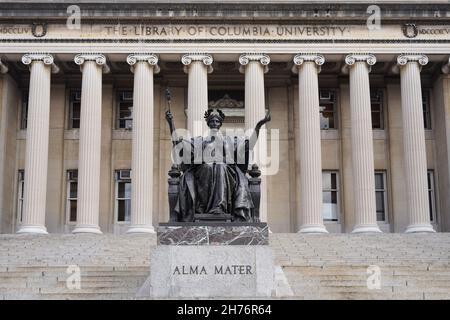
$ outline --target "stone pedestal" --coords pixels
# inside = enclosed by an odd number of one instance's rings
[[[200,225],[197,223],[168,223],[159,225],[157,236],[157,241],[158,245],[243,245],[269,245],[269,235],[267,223],[203,223]]]
[[[187,298],[268,297],[274,295],[275,285],[274,277],[275,271],[273,250],[268,246],[268,229],[265,223],[255,224],[233,223],[189,224],[181,223],[179,224],[166,224],[159,227],[157,232],[158,238],[158,246],[152,253],[150,261],[150,275],[137,294],[138,297],[169,298]]]

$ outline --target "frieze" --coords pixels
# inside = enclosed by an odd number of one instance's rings
[[[262,24],[119,24],[82,24],[79,29],[68,29],[65,24],[53,24],[42,23],[38,24],[0,24],[0,40],[21,40],[25,41],[32,39],[71,41],[102,40],[115,40],[168,41],[201,41],[228,40],[243,41],[247,40],[266,41],[290,41],[307,40],[311,41],[350,40],[354,41],[399,40],[411,39],[428,41],[433,40],[448,40],[450,35],[450,25],[418,25],[409,23],[394,25],[385,25],[380,29],[369,30],[366,25],[334,25],[328,24],[324,25]]]

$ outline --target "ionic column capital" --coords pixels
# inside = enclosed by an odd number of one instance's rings
[[[298,73],[298,68],[302,66],[304,62],[313,62],[316,64],[318,74],[321,70],[321,66],[325,63],[325,58],[323,55],[314,53],[302,53],[295,55],[293,59],[294,65],[292,68],[292,72],[294,73]]]
[[[46,65],[50,65],[52,73],[56,73],[59,72],[59,68],[54,62],[54,58],[51,54],[47,53],[27,53],[22,56],[22,63],[26,65],[31,65],[33,61],[40,61],[44,63]]]
[[[185,73],[188,73],[188,66],[194,61],[201,61],[207,68],[207,72],[210,73],[213,71],[212,65],[213,61],[213,59],[212,55],[204,53],[190,53],[183,55],[181,59],[182,64],[186,67],[183,69]]]
[[[355,64],[357,62],[365,62],[370,66],[374,65],[376,63],[376,59],[375,55],[369,53],[367,54],[348,54],[345,58],[345,63],[350,66]]]
[[[74,62],[82,68],[83,65],[85,61],[93,61],[97,64],[102,67],[103,74],[104,73],[109,73],[110,69],[106,62],[106,58],[103,54],[95,53],[80,53],[82,54],[77,54],[74,58]]]
[[[7,73],[9,69],[8,68],[5,64],[2,63],[2,62],[0,58],[0,73],[3,74]]]
[[[409,62],[416,62],[420,65],[423,66],[427,64],[429,60],[427,56],[423,54],[402,54],[397,57],[397,64],[401,66],[405,65]]]
[[[372,71],[371,70],[371,66],[375,64],[376,63],[376,59],[375,55],[368,53],[360,53],[356,54],[348,54],[345,58],[345,63],[341,69],[342,73],[347,74],[348,74],[349,70],[351,66],[355,65],[356,62],[363,62],[367,63],[368,67],[368,72]]]
[[[150,53],[135,53],[128,55],[126,60],[130,67],[131,72],[134,72],[134,65],[139,62],[146,62],[151,66],[153,67],[154,71],[155,74],[159,73],[160,69],[158,65],[158,63],[159,59],[157,55]]]
[[[441,69],[444,74],[449,74],[450,72],[450,57],[447,62],[443,64]]]
[[[397,57],[397,63],[393,65],[391,69],[393,73],[398,74],[400,71],[400,67],[405,65],[409,62],[415,62],[419,64],[419,68],[421,69],[421,67],[427,64],[429,60],[427,56],[423,54],[402,54]]]
[[[253,61],[257,61],[260,62],[264,69],[265,74],[268,70],[268,65],[270,62],[270,58],[268,55],[261,53],[245,53],[239,56],[239,62],[241,66],[239,69],[240,72],[243,73],[245,72],[245,66],[249,64],[249,62]]]

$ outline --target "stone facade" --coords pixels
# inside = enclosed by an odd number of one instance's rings
[[[447,2],[433,5],[381,2],[382,30],[369,30],[366,25],[368,4],[343,4],[332,10],[321,4],[314,5],[287,1],[284,5],[264,4],[246,1],[232,11],[227,1],[211,11],[206,4],[182,8],[181,4],[155,6],[142,4],[131,7],[119,0],[110,10],[101,2],[81,5],[81,29],[66,27],[67,5],[64,0],[38,6],[0,3],[1,10],[20,18],[20,22],[0,18],[0,149],[0,232],[11,233],[36,227],[43,232],[56,233],[96,230],[106,233],[125,233],[132,222],[134,230],[152,232],[153,227],[168,220],[167,173],[171,166],[169,133],[164,117],[166,108],[165,89],[170,86],[172,94],[171,108],[177,128],[195,127],[189,115],[199,116],[205,108],[205,84],[208,89],[207,103],[229,96],[238,102],[244,102],[245,107],[230,107],[224,128],[244,128],[268,109],[273,117],[266,128],[279,130],[279,171],[265,177],[263,215],[272,232],[298,232],[312,226],[328,232],[377,231],[389,232],[420,231],[450,231],[450,134],[450,77],[448,73],[450,20]],[[119,222],[121,200],[118,196],[117,170],[132,169],[133,163],[150,181],[141,178],[140,192],[153,192],[152,197],[137,211],[131,210],[130,222]],[[119,124],[121,95],[122,90],[133,91],[141,111],[132,117],[143,117],[138,130],[153,139],[152,154],[133,153],[133,130]],[[337,186],[326,191],[336,197],[337,221],[326,221],[318,214],[322,197],[316,191],[327,187],[320,179],[320,169],[335,174]],[[85,168],[79,173],[78,192],[84,191],[87,206],[78,215],[84,221],[69,222],[68,170]],[[334,128],[309,131],[299,125],[308,125],[306,107],[323,106],[328,103],[334,106]],[[383,221],[376,221],[373,203],[373,191],[366,181],[374,170],[380,173],[384,188],[377,188],[385,206]],[[92,121],[88,127],[73,128],[73,91],[81,89],[81,122]],[[375,90],[380,92],[381,128],[370,130],[369,104],[375,104]],[[49,135],[47,157],[42,157],[45,148],[29,143],[29,126]],[[34,191],[41,195],[40,213],[26,211],[20,224],[19,207],[38,209],[28,198]],[[136,53],[153,57],[139,62],[140,73],[131,73],[127,57]],[[344,58],[351,54],[373,55],[377,61],[353,61]],[[325,61],[315,62],[294,60],[297,55],[321,55]],[[102,58],[98,60],[73,62],[76,55],[90,53]],[[409,20],[410,9],[415,10],[415,26],[394,21],[394,16]],[[187,62],[182,56],[199,53],[208,58]],[[313,164],[314,174],[306,176],[299,169]],[[22,63],[22,57],[34,52],[34,60],[27,65]],[[241,55],[266,57],[242,63]],[[433,222],[429,218],[428,193],[432,196]],[[100,165],[85,159],[94,157],[93,150],[99,153]],[[46,183],[29,177],[42,174],[46,169]],[[25,178],[29,180],[21,187],[19,176],[26,167]],[[46,52],[54,61],[37,57],[36,52]],[[432,174],[432,187],[428,190],[426,169]],[[99,89],[87,92],[84,86],[85,81]],[[319,87],[319,98],[307,89]],[[119,24],[109,14],[125,17]],[[28,92],[28,113],[22,110]],[[42,107],[47,98],[49,102],[49,113]],[[146,115],[145,108],[153,108],[152,116]],[[27,158],[48,161],[27,163]],[[48,113],[47,124],[38,119]],[[36,65],[43,73],[32,73]],[[320,168],[315,159],[311,154],[321,159]],[[153,96],[144,90],[153,87]],[[88,198],[94,193],[99,194],[95,200]],[[144,24],[139,20],[142,15],[147,17]],[[125,19],[134,13],[135,20]],[[37,84],[44,88],[36,93]],[[82,152],[85,166],[80,165]],[[21,196],[22,187],[28,194]]]

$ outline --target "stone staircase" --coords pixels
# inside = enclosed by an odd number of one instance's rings
[[[279,287],[277,298],[292,299],[450,299],[450,233],[437,233],[433,234],[384,234],[364,235],[342,234],[312,235],[288,234],[270,234],[270,245],[274,250],[279,272],[277,276]],[[52,234],[45,236],[17,235],[0,235],[0,299],[135,299],[135,294],[149,274],[149,256],[156,243],[156,235],[63,235]],[[78,267],[80,272],[80,289],[72,284]],[[380,281],[377,286],[377,271]]]
[[[271,245],[277,254],[278,263],[282,266],[295,297],[299,299],[450,299],[450,233],[437,233],[435,234],[376,234],[356,235],[352,234],[316,235],[278,234],[271,239]],[[375,272],[379,274],[379,286],[374,284]]]

